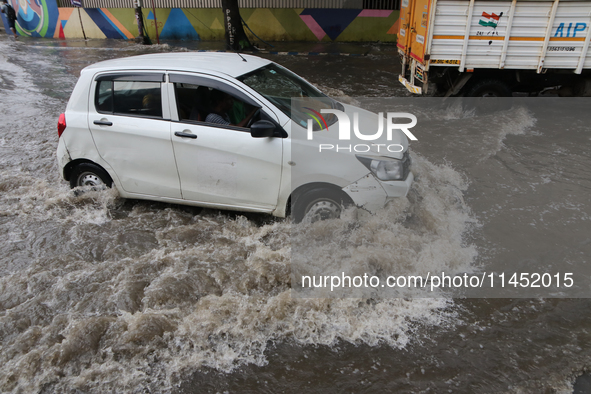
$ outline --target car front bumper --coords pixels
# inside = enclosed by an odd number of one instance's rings
[[[373,213],[384,208],[389,201],[395,198],[405,197],[410,189],[415,176],[410,171],[407,177],[404,181],[379,181],[370,173],[359,180],[347,186],[343,189],[349,196],[357,206],[365,209]]]

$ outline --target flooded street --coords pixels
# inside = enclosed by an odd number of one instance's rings
[[[408,197],[393,203],[378,216],[351,215],[327,225],[306,227],[267,215],[238,213],[119,198],[113,189],[75,195],[58,172],[56,157],[58,115],[63,112],[82,68],[102,60],[154,52],[218,49],[214,43],[173,44],[145,47],[122,41],[66,41],[23,39],[16,43],[3,36],[0,40],[0,235],[0,392],[300,393],[381,392],[420,393],[573,393],[576,378],[591,369],[591,310],[588,259],[591,254],[591,129],[590,99],[542,99],[539,106],[516,105],[507,111],[475,117],[473,112],[411,98],[397,80],[399,65],[394,46],[365,45],[301,46],[302,51],[355,53],[363,56],[324,55],[314,56],[261,55],[289,68],[334,97],[369,98],[401,96],[407,111],[418,115],[417,140],[411,144],[416,180]],[[362,269],[380,271],[401,263],[419,271],[498,272],[575,272],[575,292],[555,291],[542,297],[526,292],[498,291],[479,298],[292,298],[291,240],[312,231],[325,237],[350,227],[368,239],[379,232],[400,254],[398,262],[367,263]]]

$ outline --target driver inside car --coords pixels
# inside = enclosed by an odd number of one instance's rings
[[[259,108],[253,108],[243,119],[236,123],[232,123],[229,113],[234,106],[234,98],[229,94],[219,90],[214,90],[211,94],[211,109],[204,122],[224,125],[228,125],[242,127],[247,127],[247,126]]]

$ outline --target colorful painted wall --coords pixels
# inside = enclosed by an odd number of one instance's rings
[[[336,9],[241,9],[241,15],[251,29],[257,36],[266,41],[372,41],[395,42],[399,11]],[[108,38],[131,39],[139,35],[134,10],[121,8],[58,8],[54,0],[36,0],[40,5],[34,1],[20,0],[10,0],[18,14],[17,29],[18,34],[38,37],[69,38],[83,38],[82,25],[87,38]],[[178,8],[166,9],[158,8],[156,12],[156,19],[151,9],[143,9],[146,29],[151,39],[156,37],[155,21],[157,21],[160,39],[188,40],[224,40],[223,15],[221,9],[182,9]],[[6,19],[3,14],[4,27],[7,27]],[[248,35],[253,35],[246,29]]]
[[[9,0],[9,4],[13,7],[17,15],[16,29],[18,34],[37,37],[53,37],[56,28],[59,11],[55,0],[39,0],[35,1],[21,0]],[[4,14],[1,14],[5,30],[9,33],[8,22]]]

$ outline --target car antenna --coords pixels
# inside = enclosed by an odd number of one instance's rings
[[[238,51],[237,54],[241,57],[244,62],[248,62],[247,61]]]

